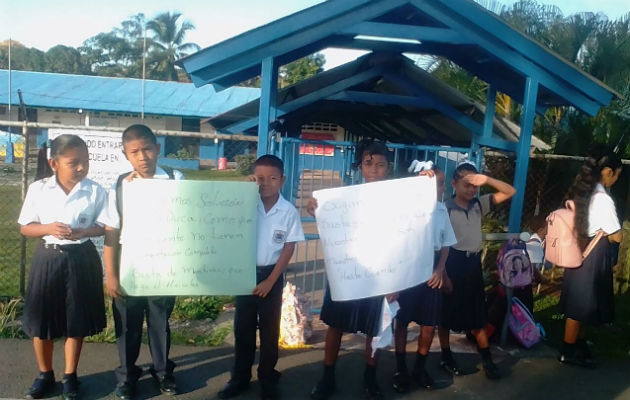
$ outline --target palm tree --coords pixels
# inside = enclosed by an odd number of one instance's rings
[[[194,43],[184,43],[186,33],[196,27],[189,21],[185,20],[180,23],[178,21],[182,14],[177,12],[165,12],[158,15],[147,23],[146,28],[153,33],[148,44],[151,50],[148,57],[147,62],[153,72],[149,74],[152,78],[175,81],[178,81],[178,73],[175,65],[175,61],[180,58],[200,49],[200,46]]]

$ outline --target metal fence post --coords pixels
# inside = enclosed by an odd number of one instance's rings
[[[28,159],[30,150],[27,123],[25,120],[22,127],[22,134],[24,137],[24,150],[22,166],[22,202],[24,201],[28,188]],[[20,261],[20,294],[23,298],[25,294],[25,280],[26,258],[26,238],[22,234],[21,239],[21,245],[20,252],[21,256]]]

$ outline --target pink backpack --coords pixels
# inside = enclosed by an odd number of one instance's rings
[[[571,200],[566,200],[565,207],[554,211],[547,216],[547,234],[545,240],[546,245],[545,250],[545,259],[558,266],[566,268],[576,268],[582,265],[584,258],[586,258],[597,242],[604,234],[600,231],[597,235],[590,243],[584,253],[580,249],[575,231],[575,203]]]
[[[535,322],[532,314],[518,298],[512,296],[512,301],[508,324],[511,331],[520,344],[526,348],[530,348],[541,340],[541,326]]]

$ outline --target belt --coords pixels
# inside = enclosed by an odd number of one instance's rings
[[[46,249],[61,251],[71,251],[76,250],[88,243],[90,241],[86,241],[78,244],[71,244],[63,245],[54,243],[50,243],[42,242],[43,247]]]
[[[460,250],[454,248],[450,248],[453,250],[460,253],[464,254],[466,258],[476,257],[477,256],[481,254],[481,250],[479,251],[474,252],[470,251]]]

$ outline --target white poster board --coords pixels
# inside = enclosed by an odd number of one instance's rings
[[[336,301],[350,300],[392,293],[417,285],[429,279],[432,273],[434,252],[433,218],[436,202],[436,179],[421,176],[315,191],[312,195],[317,199],[316,220],[323,247],[326,270],[332,299]]]

